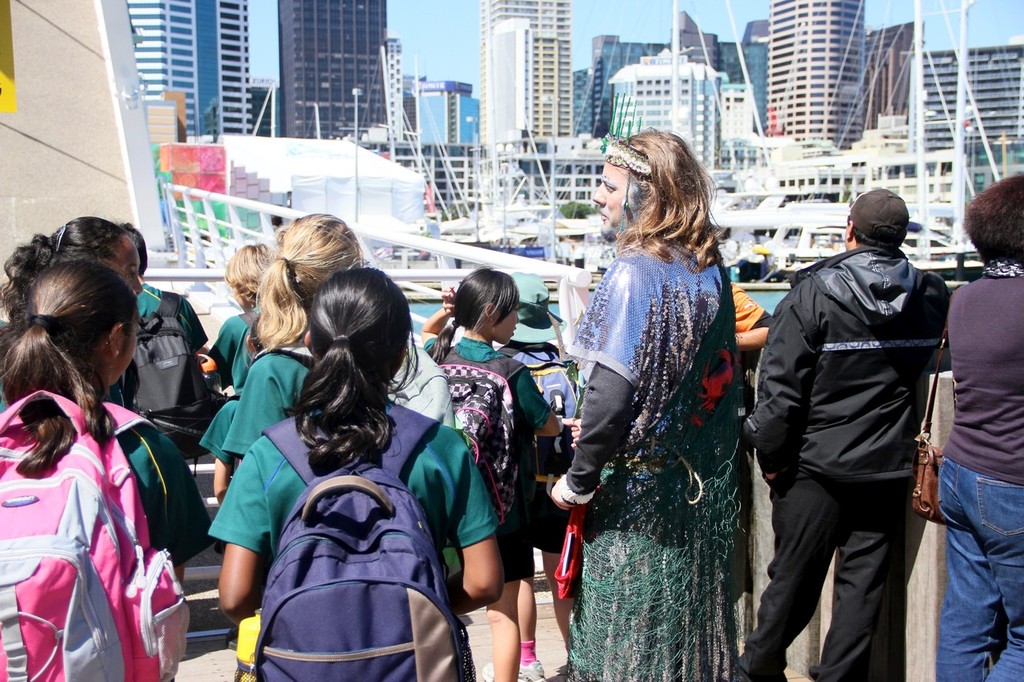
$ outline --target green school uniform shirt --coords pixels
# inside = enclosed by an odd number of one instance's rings
[[[223,323],[218,334],[217,338],[209,350],[209,355],[216,363],[218,373],[221,379],[222,387],[233,386],[236,394],[241,394],[251,363],[251,358],[247,343],[249,337],[250,329],[242,316],[238,315],[230,318]]]
[[[208,338],[194,310],[188,300],[183,297],[179,310],[178,319],[185,331],[193,351],[197,352],[207,343]],[[137,296],[138,306],[140,317],[145,317],[155,313],[163,295],[163,291],[144,283],[142,292]]]
[[[439,424],[429,430],[407,462],[400,476],[423,507],[430,531],[438,550],[450,544],[456,547],[466,547],[486,539],[495,532],[497,521],[488,493],[463,440],[453,429]],[[272,560],[277,554],[279,536],[289,514],[306,485],[280,452],[268,438],[261,436],[246,453],[233,478],[227,494],[210,530],[211,535],[225,542],[242,546]]]
[[[268,353],[258,358],[250,367],[245,384],[246,388],[238,400],[227,403],[217,414],[201,441],[201,445],[227,464],[231,464],[232,458],[241,458],[261,435],[262,430],[286,418],[286,409],[294,405],[300,393],[303,382],[309,370],[298,360],[282,353]]]
[[[194,479],[179,451],[170,439],[149,424],[139,424],[118,435],[117,440],[128,460],[137,480],[149,528],[151,544],[156,548],[169,550],[174,565],[181,565],[213,543],[208,534],[210,519]]]
[[[516,414],[516,423],[526,425],[535,431],[545,425],[551,414],[550,406],[525,367],[508,378],[513,397],[513,408]],[[497,532],[501,535],[508,534],[522,527],[528,519],[527,507],[535,492],[535,476],[531,454],[533,431],[526,433],[517,433],[515,440],[519,464],[519,493],[516,497],[516,505],[507,515]],[[463,337],[454,347],[457,353],[467,360],[475,362],[483,362],[504,357],[488,343]],[[436,339],[431,339],[424,345],[428,351]]]

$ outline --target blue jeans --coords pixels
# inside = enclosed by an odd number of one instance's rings
[[[940,472],[940,507],[947,520],[947,563],[948,581],[941,616],[936,674],[937,681],[1018,681],[1024,678],[1024,487],[973,471],[946,457]],[[997,660],[990,668],[990,658]]]

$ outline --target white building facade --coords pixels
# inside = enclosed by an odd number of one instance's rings
[[[644,128],[651,127],[675,132],[688,142],[699,159],[709,168],[715,165],[719,139],[718,133],[720,120],[716,100],[721,84],[721,75],[706,64],[690,62],[680,54],[678,67],[680,99],[678,108],[673,117],[672,88],[672,55],[663,53],[655,57],[643,57],[640,63],[624,67],[609,80],[613,90],[613,95],[624,94],[634,98],[638,118]]]
[[[544,137],[570,135],[572,126],[572,71],[571,56],[572,0],[480,0],[481,32],[481,116],[483,143],[489,144],[499,141],[495,136],[507,136],[507,130],[516,129]],[[524,114],[509,114],[509,99],[515,100],[512,109],[524,108]],[[491,121],[491,112],[501,120]],[[497,112],[498,107],[506,109],[504,113]]]

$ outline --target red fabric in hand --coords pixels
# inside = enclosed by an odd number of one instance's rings
[[[572,509],[567,527],[560,560],[555,572],[555,579],[559,597],[563,599],[573,597],[581,571],[583,558],[583,528],[586,509],[586,505],[580,505]]]

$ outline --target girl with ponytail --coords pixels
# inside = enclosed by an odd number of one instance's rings
[[[35,234],[29,243],[17,247],[3,266],[8,281],[0,288],[0,313],[9,325],[22,329],[25,322],[25,306],[29,290],[40,275],[55,264],[77,261],[90,261],[104,264],[122,277],[134,295],[142,291],[139,253],[128,231],[123,227],[102,218],[87,216],[71,219],[51,235]],[[109,386],[108,399],[123,406],[131,407],[134,389],[132,381],[120,376]]]
[[[121,275],[99,263],[81,260],[55,264],[36,277],[22,299],[20,316],[0,331],[0,373],[5,401],[12,403],[42,389],[75,401],[83,409],[89,433],[101,444],[115,437],[113,420],[103,406],[104,392],[123,374],[134,354],[138,315],[134,293]],[[137,478],[154,547],[169,549],[176,567],[207,547],[209,519],[194,480],[174,444],[149,424],[139,424],[116,436]],[[29,404],[21,415],[37,444],[18,466],[19,473],[26,477],[43,478],[68,451],[74,439],[74,428],[65,416]]]
[[[412,329],[407,300],[397,285],[379,270],[359,268],[334,273],[316,295],[308,316],[309,330],[304,339],[315,361],[304,380],[293,410],[297,432],[308,447],[309,464],[316,475],[327,475],[359,456],[379,462],[396,428],[388,396],[409,352]],[[500,561],[494,534],[497,523],[487,491],[462,438],[450,428],[435,422],[416,445],[400,476],[422,505],[438,552],[449,543],[458,551],[463,569],[449,580],[449,594],[454,610],[463,613],[495,600],[501,589]],[[260,436],[247,451],[210,533],[226,543],[220,586],[220,607],[236,622],[253,614],[259,605],[263,569],[276,554],[278,537],[287,517],[306,485],[269,438]],[[394,410],[400,419],[409,412]]]
[[[423,324],[423,339],[430,356],[438,363],[475,366],[504,377],[511,391],[515,429],[512,440],[514,450],[512,460],[519,463],[517,494],[497,533],[506,586],[499,600],[487,608],[493,641],[494,662],[484,667],[484,679],[515,681],[520,676],[520,634],[518,622],[518,582],[534,575],[533,551],[524,532],[527,520],[526,503],[519,491],[535,487],[535,473],[528,465],[535,435],[548,436],[561,434],[562,425],[525,366],[495,350],[494,343],[502,346],[508,343],[518,323],[519,291],[513,278],[508,274],[489,268],[478,268],[465,278],[455,293],[450,289],[443,292],[443,307]],[[481,446],[481,460],[503,461],[508,459],[508,453],[485,453]],[[454,332],[459,326],[465,330],[462,339],[453,346]]]
[[[222,500],[236,462],[259,437],[263,429],[285,418],[287,409],[294,404],[312,359],[302,340],[307,328],[307,316],[317,289],[334,272],[362,263],[362,254],[356,237],[342,220],[326,214],[312,214],[298,219],[280,233],[278,250],[262,277],[255,297],[260,312],[252,332],[260,342],[262,350],[252,362],[241,399],[227,403],[218,413],[201,442],[217,459],[214,484],[215,495]]]

